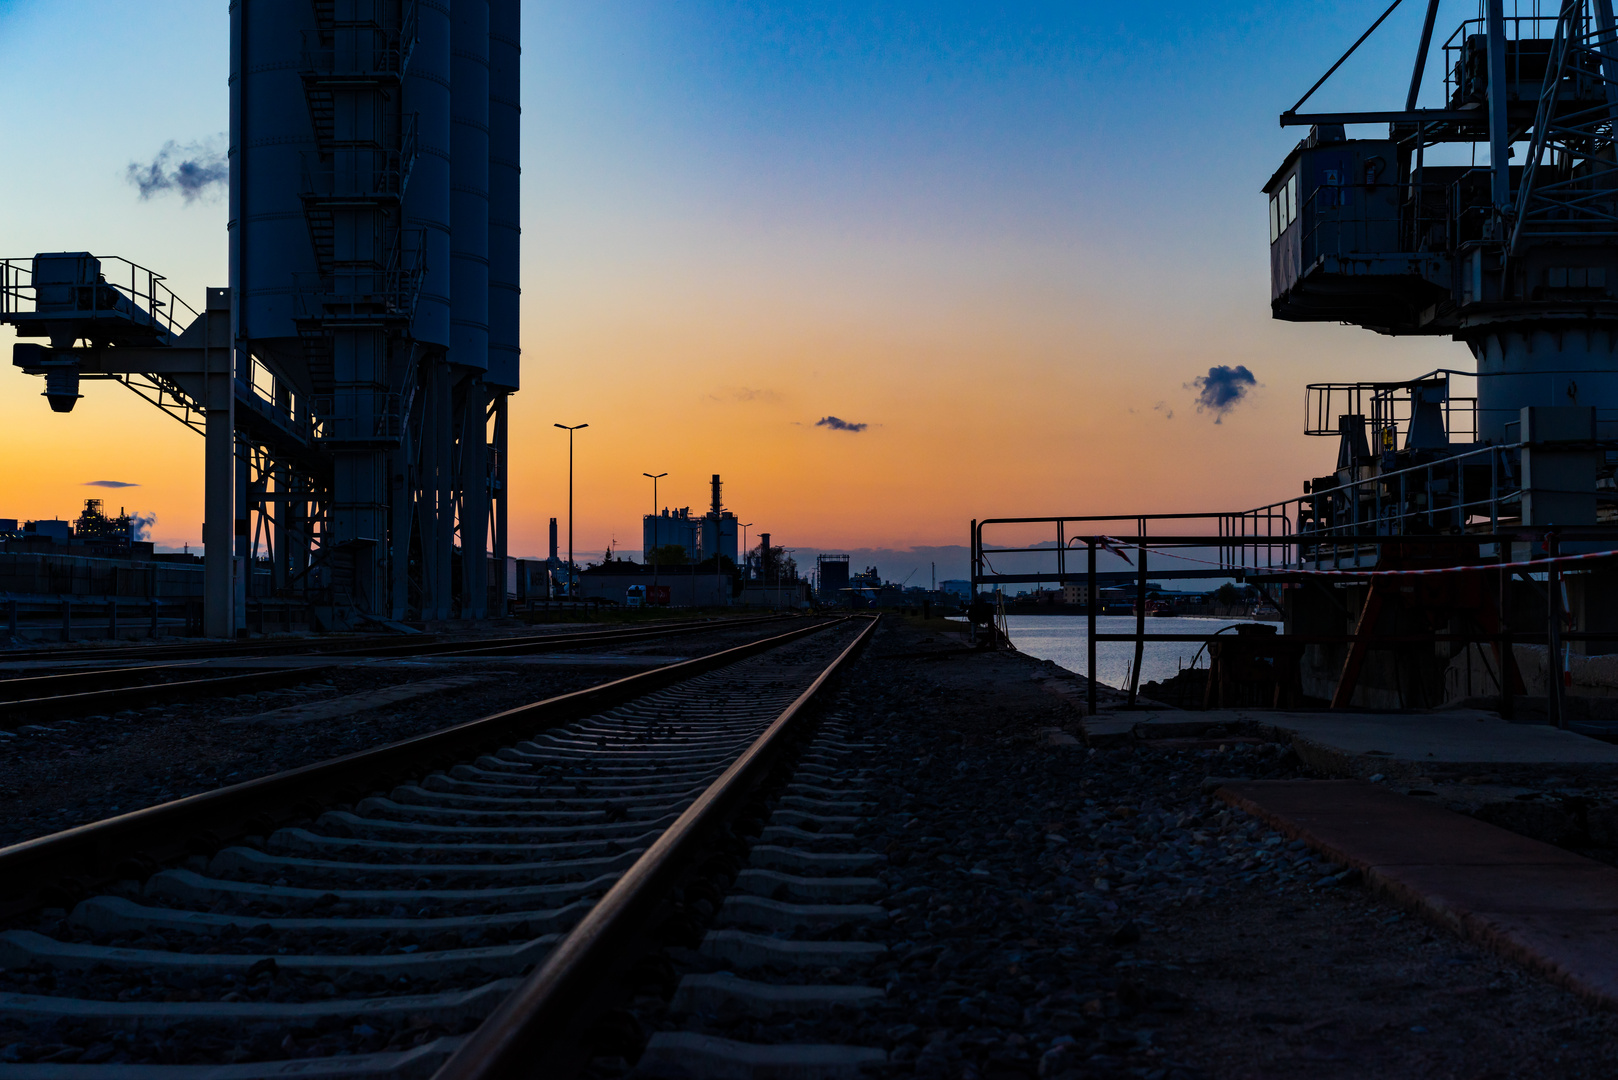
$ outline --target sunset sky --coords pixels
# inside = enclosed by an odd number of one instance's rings
[[[543,552],[546,519],[566,514],[566,436],[552,422],[578,424],[577,549],[637,548],[654,472],[665,505],[704,504],[709,474],[724,474],[728,506],[788,547],[834,549],[963,544],[974,516],[1232,509],[1291,496],[1334,459],[1335,446],[1301,436],[1306,382],[1412,376],[1438,366],[1471,367],[1462,345],[1386,339],[1346,327],[1275,324],[1268,315],[1264,181],[1303,133],[1275,120],[1380,12],[1385,3],[741,3],[576,1],[524,4],[523,389],[513,400],[513,555]],[[159,270],[193,304],[227,275],[223,192],[188,202],[172,191],[143,199],[127,173],[169,143],[221,146],[228,123],[225,0],[152,5],[71,0],[0,0],[0,147],[0,256],[69,249],[122,255]],[[200,542],[203,440],[114,384],[90,384],[73,414],[51,414],[35,378],[0,370],[0,517],[72,517],[86,495],[158,515],[152,538],[168,547]],[[1422,10],[1400,10],[1317,97],[1321,107],[1400,106]],[[1195,379],[1216,365],[1247,367],[1256,383],[1226,414],[1198,410]],[[1448,4],[1439,40],[1476,5]],[[110,492],[82,485],[99,479],[140,485]]]

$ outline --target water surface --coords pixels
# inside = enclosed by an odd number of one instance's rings
[[[1017,649],[1036,658],[1050,660],[1062,667],[1082,675],[1087,674],[1087,618],[1080,616],[1007,615],[1010,639]],[[1208,667],[1207,651],[1197,642],[1146,642],[1143,655],[1140,683],[1172,677],[1184,667]],[[1126,688],[1134,654],[1133,643],[1104,641],[1097,644],[1097,681],[1117,688]],[[1210,634],[1226,627],[1244,624],[1251,620],[1207,617],[1148,617],[1144,622],[1148,633]],[[1097,616],[1097,633],[1130,633],[1136,628],[1134,616]]]

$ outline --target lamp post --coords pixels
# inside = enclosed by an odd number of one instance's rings
[[[588,423],[570,426],[556,423],[552,426],[568,431],[569,435],[569,488],[568,529],[569,599],[576,599],[576,585],[573,540],[573,502],[574,480],[573,468],[574,454],[574,432],[589,426]]]
[[[643,553],[643,557],[649,562],[653,551],[660,546],[660,532],[658,516],[657,480],[667,476],[667,472],[657,474],[643,473],[643,476],[652,479],[654,496],[653,507],[653,529],[651,549]],[[658,563],[654,563],[654,587],[658,582]]]
[[[747,530],[753,523],[739,523],[743,533],[743,542],[741,550],[743,561],[742,565],[745,572],[746,557],[750,550],[747,544]]]

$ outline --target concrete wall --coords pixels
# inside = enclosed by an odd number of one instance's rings
[[[1452,659],[1446,671],[1446,695],[1448,700],[1497,696],[1499,692],[1494,676],[1498,666],[1492,647],[1474,644]],[[1565,690],[1567,696],[1618,699],[1618,654],[1588,656],[1572,653],[1569,658],[1570,683]],[[1526,696],[1543,698],[1547,693],[1548,649],[1545,645],[1514,644],[1513,652],[1523,679]]]

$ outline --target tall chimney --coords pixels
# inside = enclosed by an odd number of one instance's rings
[[[558,549],[558,518],[552,517],[549,522],[549,559],[556,560],[559,554]]]
[[[722,486],[720,474],[713,474],[711,482],[712,490],[712,500],[711,513],[717,519],[722,511]]]

